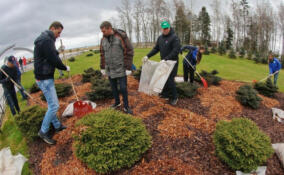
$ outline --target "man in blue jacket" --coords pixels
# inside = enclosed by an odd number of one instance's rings
[[[203,54],[205,50],[203,46],[200,46],[199,49],[196,47],[188,45],[189,46],[186,46],[182,47],[180,52],[182,53],[183,51],[188,50],[188,53],[183,60],[184,82],[188,82],[188,72],[190,75],[190,83],[192,84],[194,80],[194,73],[196,69],[196,64],[200,64],[198,63],[200,62],[202,57],[202,52]]]
[[[177,95],[175,80],[174,79],[177,74],[178,68],[178,55],[180,51],[180,41],[178,37],[175,33],[173,29],[168,21],[163,21],[161,24],[162,31],[162,35],[159,36],[155,46],[142,60],[143,62],[147,61],[150,57],[154,56],[156,53],[160,52],[161,60],[163,61],[172,60],[177,61],[165,85],[161,95],[166,98],[170,97],[170,104],[172,105],[176,105],[178,100]]]
[[[268,59],[269,57],[269,73],[270,75],[274,74],[274,85],[276,86],[279,73],[281,68],[281,64],[277,58],[274,58],[272,53],[270,53]]]
[[[23,100],[26,100],[27,99],[27,95],[24,93],[24,89],[21,83],[21,74],[22,74],[18,66],[16,58],[13,56],[11,56],[13,61],[14,66],[17,70],[17,76],[16,83],[22,88],[18,90],[20,91],[20,93],[22,96]]]
[[[60,35],[63,29],[63,25],[59,22],[55,21],[50,25],[49,30],[42,32],[40,36],[35,40],[34,45],[35,43],[34,52],[34,72],[37,84],[43,93],[48,105],[48,109],[45,115],[42,123],[41,128],[38,134],[46,143],[50,144],[54,144],[57,142],[51,138],[48,134],[49,128],[51,123],[52,123],[57,133],[62,130],[67,128],[61,124],[56,115],[59,108],[59,104],[58,99],[55,88],[54,81],[54,76],[55,68],[67,71],[70,71],[70,67],[64,65],[59,57],[59,54],[55,47],[56,38],[60,37]]]

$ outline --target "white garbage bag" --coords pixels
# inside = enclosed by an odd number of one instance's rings
[[[259,167],[258,167],[256,171],[251,173],[244,173],[240,171],[236,171],[236,175],[265,175],[266,173],[266,171],[267,167],[265,166],[261,166]]]
[[[62,115],[62,117],[68,117],[73,116],[73,113],[74,109],[73,104],[76,102],[72,102],[74,103],[69,104],[64,111]],[[89,104],[91,104],[93,110],[94,109],[95,109],[97,105],[95,105],[97,104],[91,101],[85,100],[86,101],[82,101]]]
[[[175,77],[175,82],[180,83],[184,82],[184,78],[182,77]]]
[[[140,78],[139,87],[138,91],[141,92],[143,92],[150,95],[151,91],[149,88],[150,83],[153,75],[155,71],[159,64],[160,63],[155,61],[149,60],[142,64],[142,70]]]
[[[278,122],[284,123],[284,111],[280,109],[276,108],[272,108],[273,118],[273,119],[277,119]]]
[[[273,148],[282,164],[282,165],[284,169],[284,143],[275,143],[277,144],[272,144],[272,148]]]
[[[143,92],[149,95],[157,95],[162,92],[162,90],[170,74],[173,69],[176,62],[177,61],[170,61],[172,60],[157,62],[149,60],[144,63],[142,67],[142,71],[138,90],[139,92]]]
[[[24,155],[18,154],[14,156],[12,154],[10,148],[3,148],[0,152],[0,174],[3,175],[21,175],[22,170],[24,163],[28,160],[23,156]]]

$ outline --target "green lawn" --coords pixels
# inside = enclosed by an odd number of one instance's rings
[[[259,80],[263,78],[268,75],[268,65],[256,64],[252,61],[244,59],[229,59],[228,57],[212,54],[210,55],[204,55],[200,64],[197,68],[199,71],[202,70],[211,71],[215,69],[219,71],[219,76],[225,79],[232,80],[237,80],[249,82],[252,82],[252,80]],[[8,107],[5,116],[5,122],[2,126],[2,132],[0,135],[0,149],[5,147],[10,146],[13,154],[20,153],[29,158],[28,152],[28,148],[26,139],[22,135],[15,123],[14,119],[10,113],[9,109]],[[99,54],[95,54],[87,58],[86,55],[91,52],[87,52],[77,57],[76,58],[75,62],[68,62],[68,64],[71,68],[71,75],[77,74],[81,74],[86,68],[92,67],[95,69],[99,69]],[[151,49],[135,49],[134,63],[138,69],[142,64],[141,60]],[[27,89],[29,89],[35,81],[34,76],[32,71],[23,74],[22,79],[22,85]],[[278,81],[278,85],[281,92],[284,92],[284,80],[283,71],[282,69]],[[178,73],[181,77],[183,72],[182,67],[182,58],[180,55],[179,68]],[[30,171],[28,167],[28,163],[26,163],[23,170],[22,174],[30,174]],[[26,102],[20,100],[20,106],[22,110],[26,107]],[[158,61],[160,60],[159,53],[150,59]],[[58,71],[56,71],[55,78],[59,77]],[[22,98],[18,95],[18,100]],[[67,73],[65,72],[65,77],[67,77]]]

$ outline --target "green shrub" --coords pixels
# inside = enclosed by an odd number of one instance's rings
[[[113,97],[112,89],[111,89],[109,81],[105,79],[99,79],[94,77],[91,79],[92,87],[92,91],[86,93],[87,98],[91,101],[107,99],[112,99]]]
[[[259,82],[255,83],[254,88],[255,89],[261,94],[268,97],[275,97],[275,93],[279,90],[278,89],[272,82],[270,78],[269,78],[265,81],[267,82]]]
[[[231,49],[229,53],[229,58],[235,59],[236,57],[234,49]]]
[[[90,82],[92,77],[99,78],[103,77],[102,76],[102,73],[98,70],[94,70],[93,68],[89,68],[83,71],[85,72],[82,74],[82,82],[84,83],[86,82]]]
[[[72,57],[67,60],[70,62],[74,62],[75,61],[75,57]]]
[[[252,86],[248,85],[242,85],[236,92],[236,98],[242,105],[252,107],[250,108],[256,109],[258,108],[262,99],[257,95],[257,91],[252,88]]]
[[[42,121],[46,112],[46,110],[36,105],[27,108],[21,112],[20,113],[20,114],[15,115],[15,121],[21,131],[25,136],[28,140],[32,140],[36,138],[38,136],[37,134],[40,129]]]
[[[202,70],[200,74],[207,82],[208,86],[213,85],[219,85],[221,80],[223,80],[219,77],[215,75],[219,72],[216,70],[214,70],[211,72],[210,73],[203,70]],[[200,80],[199,76],[197,76],[195,77],[196,81],[197,81],[201,83],[201,78]]]
[[[62,84],[55,84],[55,87],[58,98],[62,98],[68,96],[72,94],[72,86],[70,84],[64,83],[60,83]],[[41,94],[41,100],[46,101],[46,100],[43,94]]]
[[[246,53],[244,47],[241,47],[240,52],[239,50],[239,54],[240,58],[243,58],[244,57]]]
[[[223,121],[219,121],[216,126],[216,129],[213,135],[213,140],[217,156],[231,168],[235,170],[239,170],[243,171],[247,173],[256,169],[260,165],[266,162],[268,158],[272,155],[273,151],[271,144],[270,138],[258,128],[254,122],[248,119],[244,118],[234,118],[231,122]]]
[[[34,83],[30,89],[30,91],[29,89],[30,93],[35,93],[39,91],[40,91],[40,89],[36,83]]]
[[[89,53],[85,56],[88,57],[94,56],[93,55],[93,53]]]
[[[215,45],[213,46],[212,47],[210,52],[212,53],[216,53],[217,51]]]
[[[179,98],[191,98],[196,95],[198,87],[198,86],[194,84],[189,84],[188,82],[185,82],[181,83],[177,83],[176,87],[177,91],[178,95],[179,93]]]
[[[203,54],[206,55],[210,55],[209,48],[208,50],[208,45],[206,43],[204,47],[205,49],[205,50]]]
[[[143,153],[145,153],[151,146],[151,137],[147,131],[141,119],[135,118],[131,116],[115,110],[108,109],[95,114],[89,114],[77,122],[75,126],[83,126],[85,129],[78,136],[74,136],[75,155],[89,167],[100,173],[105,173],[118,170],[127,167],[131,167],[135,162],[139,161]]]
[[[142,71],[142,67],[140,67],[140,68],[135,71],[134,71],[133,75],[136,80],[140,81],[140,79]]]

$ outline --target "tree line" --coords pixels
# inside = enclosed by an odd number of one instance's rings
[[[246,55],[249,58],[253,57],[266,58],[269,52],[273,52],[279,55],[280,50],[279,46],[282,45],[282,55],[284,55],[284,3],[280,3],[275,10],[269,0],[263,0],[257,1],[257,4],[249,4],[247,0],[231,0],[229,6],[226,6],[224,1],[218,0],[214,0],[210,1],[210,9],[203,7],[195,15],[194,11],[197,1],[191,0],[121,0],[117,7],[118,17],[114,17],[110,20],[115,26],[125,30],[131,40],[136,42],[137,47],[146,43],[154,43],[160,34],[160,22],[165,19],[169,20],[176,33],[179,37],[182,44],[204,45],[207,49],[208,47],[221,53],[235,52],[242,56]],[[208,10],[210,10],[210,15]]]

